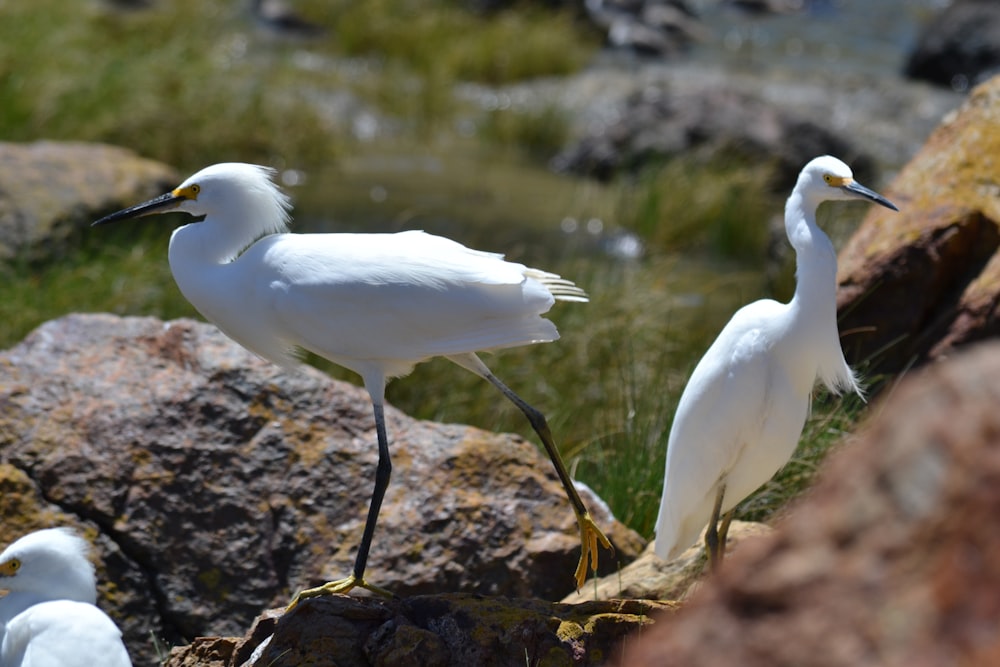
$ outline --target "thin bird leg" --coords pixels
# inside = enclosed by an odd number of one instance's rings
[[[345,594],[356,587],[363,588],[379,595],[391,598],[395,596],[387,590],[368,583],[364,578],[364,574],[375,527],[391,474],[391,462],[386,431],[383,406],[381,402],[373,401],[379,455],[375,478],[375,484],[366,522],[356,558],[353,573],[346,578],[326,583],[318,587],[300,591],[288,606],[287,611],[295,607],[301,599],[337,593]]]
[[[721,534],[718,527],[723,500],[726,488],[725,482],[720,482],[710,520],[706,532],[705,539],[706,549],[711,570],[715,571],[721,563],[724,553],[725,540],[728,530],[732,512],[727,513]]]
[[[718,531],[719,545],[720,559],[725,554],[729,529],[736,509],[734,508],[722,516],[721,522]]]
[[[596,573],[598,564],[598,542],[606,548],[614,552],[610,542],[594,521],[578,493],[556,447],[547,422],[541,412],[531,406],[491,373],[487,373],[483,376],[500,390],[503,394],[523,412],[541,440],[556,470],[557,474],[572,505],[580,528],[581,544],[581,558],[574,574],[578,590],[583,587],[586,580],[588,561],[591,570]]]

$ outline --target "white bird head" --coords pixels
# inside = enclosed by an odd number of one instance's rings
[[[896,211],[897,207],[884,197],[857,182],[849,166],[837,158],[830,156],[821,156],[810,161],[801,171],[794,189],[815,209],[822,201],[861,199],[871,201]]]
[[[220,163],[205,168],[191,176],[175,189],[151,200],[109,215],[93,223],[94,226],[134,218],[173,211],[180,211],[228,226],[235,226],[231,233],[246,237],[249,243],[262,235],[287,231],[291,202],[272,180],[274,170],[267,167],[242,163]]]
[[[68,528],[54,528],[33,532],[18,539],[0,554],[0,589],[7,589],[11,594],[20,593],[30,594],[36,601],[63,599],[94,604],[96,600],[96,580],[93,566],[87,557],[90,545],[73,530]]]

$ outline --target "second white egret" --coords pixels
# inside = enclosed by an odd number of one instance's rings
[[[544,445],[576,514],[583,549],[575,575],[577,587],[583,586],[588,566],[597,571],[598,543],[610,549],[610,543],[592,519],[566,470],[544,417],[492,374],[476,352],[557,340],[555,324],[542,317],[556,300],[586,302],[585,292],[560,276],[503,260],[501,255],[472,250],[452,240],[416,231],[387,234],[288,234],[288,199],[273,182],[271,170],[250,164],[226,163],[206,167],[160,197],[102,218],[95,225],[174,210],[205,218],[174,230],[169,246],[169,263],[179,289],[198,311],[227,335],[258,355],[289,369],[299,364],[298,350],[306,350],[360,374],[373,403],[379,455],[373,494],[352,575],[299,593],[293,601],[326,593],[344,593],[357,586],[388,594],[364,579],[369,549],[391,469],[383,406],[386,380],[408,374],[417,363],[441,355],[492,383],[525,414]]]
[[[97,593],[94,569],[87,557],[90,545],[69,528],[54,528],[30,533],[17,540],[0,554],[0,588],[10,591],[0,601],[0,667],[131,667],[131,662],[118,629],[110,618],[96,606]]]
[[[810,161],[802,170],[785,207],[785,230],[796,253],[796,289],[790,304],[767,299],[751,303],[737,311],[696,366],[679,401],[668,440],[664,486],[657,523],[655,550],[659,557],[672,560],[696,541],[707,523],[706,548],[713,568],[722,559],[729,525],[735,506],[768,480],[792,457],[807,418],[812,391],[818,380],[835,393],[846,390],[863,393],[841,350],[836,315],[836,252],[828,236],[818,227],[814,214],[823,201],[864,199],[898,211],[890,201],[855,181],[850,167],[834,157],[824,156]]]

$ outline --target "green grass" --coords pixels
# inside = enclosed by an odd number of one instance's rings
[[[705,164],[690,158],[679,158],[645,169],[630,187],[623,189],[619,217],[623,224],[640,234],[652,247],[664,250],[694,250],[707,251],[723,257],[760,262],[768,240],[767,218],[781,212],[782,201],[773,195],[769,186],[772,176],[770,170],[718,159]]]
[[[107,236],[96,233],[87,237],[82,247],[78,251],[51,264],[0,266],[0,349],[16,343],[35,327],[46,321],[71,312],[103,312],[152,315],[167,319],[197,314],[176,288],[166,261],[166,249],[170,228],[139,224],[125,226],[132,236],[128,243],[107,243]]]
[[[544,163],[554,157],[570,140],[568,122],[565,112],[554,106],[546,106],[536,110],[529,109],[523,110],[507,108],[490,111],[480,129],[480,134],[485,140],[502,147],[515,147],[527,155]]]
[[[574,20],[570,11],[545,11],[526,3],[523,7],[485,15],[470,13],[457,2],[405,0],[365,0],[336,3],[334,30],[339,47],[345,54],[360,56],[374,55],[407,63],[416,72],[450,81],[474,81],[492,84],[502,84],[536,77],[564,75],[578,70],[590,56],[598,43],[591,31]]]
[[[327,94],[352,95],[378,112],[401,119],[404,130],[431,135],[448,127],[460,109],[450,90],[456,81],[505,83],[532,77],[565,74],[581,67],[598,44],[566,13],[533,9],[480,17],[453,3],[382,0],[331,3],[303,3],[302,12],[327,29],[327,37],[301,44],[272,39],[253,26],[246,3],[188,0],[156,4],[144,11],[114,12],[102,3],[75,3],[43,0],[31,3],[4,3],[0,12],[0,136],[15,142],[43,138],[103,141],[123,145],[186,170],[212,162],[237,159],[304,168],[332,160],[353,140],[349,123],[343,124]],[[360,75],[342,64],[345,57],[365,58]]]

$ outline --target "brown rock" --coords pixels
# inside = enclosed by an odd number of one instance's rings
[[[1000,76],[975,89],[967,102],[936,129],[918,155],[903,170],[886,193],[902,210],[898,214],[881,207],[871,207],[862,225],[840,254],[838,309],[845,350],[852,361],[871,360],[879,371],[894,373],[913,363],[945,356],[958,347],[1000,333],[1000,200],[1000,163],[993,158],[1000,153]]]
[[[39,495],[19,503],[3,501],[5,526],[24,511],[33,518],[18,518],[26,528],[58,523],[66,514],[103,536],[98,548],[114,597],[101,603],[122,624],[132,656],[141,665],[151,653],[150,631],[173,645],[201,634],[239,634],[263,608],[286,604],[295,590],[346,575],[352,566],[372,489],[377,448],[368,393],[352,385],[333,381],[312,368],[290,375],[246,352],[207,324],[102,315],[73,315],[43,325],[12,350],[0,354],[0,463],[15,467]],[[575,520],[548,460],[529,441],[467,427],[416,421],[395,410],[386,411],[395,468],[370,555],[368,579],[402,596],[449,591],[558,599],[573,589],[580,544]],[[641,551],[643,539],[601,512],[602,503],[591,497],[589,505],[625,563]],[[615,571],[620,562],[602,551],[603,572]],[[21,534],[3,535],[5,544]]]
[[[17,257],[30,261],[50,259],[101,214],[159,194],[174,186],[179,180],[175,171],[161,163],[142,158],[125,148],[96,144],[40,141],[28,144],[0,143],[0,262]]]
[[[434,595],[391,600],[336,596],[307,600],[288,614],[276,609],[261,616],[244,638],[199,638],[190,646],[174,649],[165,667],[300,667],[304,666],[483,667],[514,665],[560,665],[579,667],[604,664],[626,637],[652,623],[651,614],[668,612],[672,606],[655,602],[635,600],[600,601],[573,605],[532,600],[459,595]]]
[[[813,488],[770,536],[745,544],[680,612],[653,627],[640,641],[630,645],[618,664],[639,667],[679,665],[855,667],[861,665],[924,667],[943,665],[984,666],[1000,664],[1000,595],[1000,528],[1000,410],[1000,343],[989,343],[906,378],[886,400],[873,408],[873,417],[852,443],[833,455]]]
[[[671,601],[684,599],[699,585],[707,570],[707,557],[705,552],[703,531],[699,541],[673,560],[665,561],[654,554],[654,543],[650,542],[640,556],[619,571],[590,582],[582,589],[569,594],[561,601],[574,604],[592,600],[637,599]],[[771,530],[766,524],[738,521],[732,521],[726,547],[727,556],[741,548],[745,540],[768,534]]]

